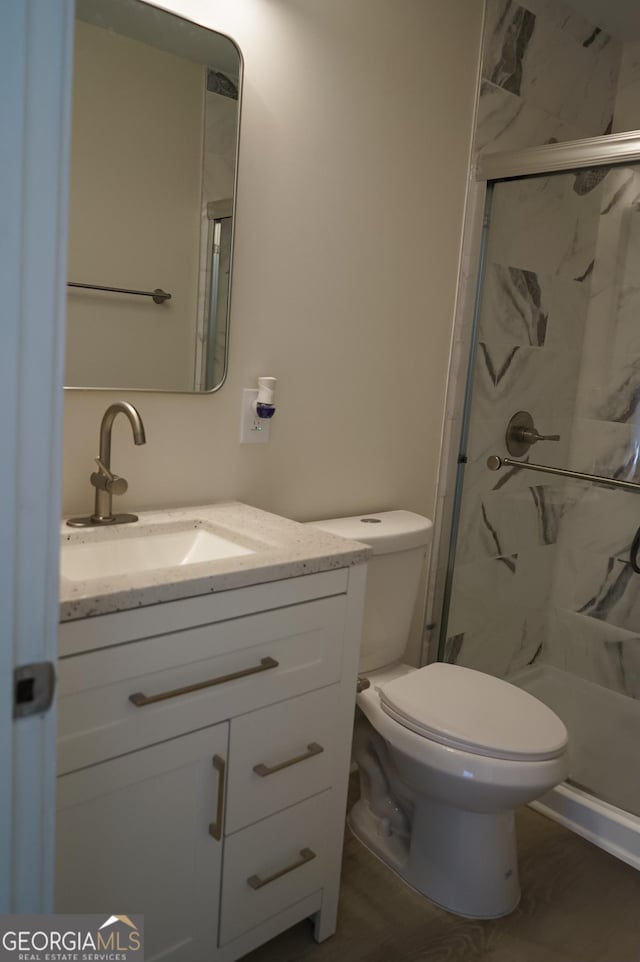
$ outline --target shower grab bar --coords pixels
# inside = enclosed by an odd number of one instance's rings
[[[507,457],[501,458],[493,454],[488,458],[486,463],[488,468],[494,472],[504,467],[513,467],[530,470],[593,483],[612,488],[636,492],[640,492],[640,483],[633,482],[575,471],[516,460]]]
[[[171,299],[172,295],[159,288],[149,291],[118,288],[119,287],[104,286],[74,282],[68,282],[67,287],[110,292],[151,297],[156,304],[161,304]]]

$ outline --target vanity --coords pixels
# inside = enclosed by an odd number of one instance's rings
[[[138,523],[108,528],[62,529],[60,656],[58,675],[58,753],[55,912],[144,914],[146,960],[231,962],[306,917],[312,917],[318,942],[335,932],[364,588],[368,548],[245,505],[234,503],[141,514]]]

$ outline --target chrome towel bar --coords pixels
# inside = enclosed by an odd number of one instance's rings
[[[149,291],[126,289],[108,286],[104,286],[74,282],[68,282],[67,287],[110,292],[150,297],[157,304],[161,304],[171,299],[172,295],[159,288]]]
[[[534,471],[593,483],[616,489],[636,492],[640,492],[640,483],[633,482],[575,471],[516,460],[507,457],[503,458],[493,455],[488,458],[486,463],[488,468],[494,472],[504,467],[512,467]]]

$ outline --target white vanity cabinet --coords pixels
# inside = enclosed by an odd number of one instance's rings
[[[216,940],[223,844],[209,833],[210,821],[216,831],[218,785],[223,785],[223,773],[212,765],[213,758],[227,758],[228,723],[223,723],[58,778],[57,808],[56,911],[67,913],[145,914],[145,958],[184,962],[200,962],[208,957]]]
[[[318,941],[332,934],[335,928],[364,585],[365,566],[361,565],[63,623],[60,627],[56,912],[144,914],[146,958],[192,962],[231,962],[302,918],[313,916]]]

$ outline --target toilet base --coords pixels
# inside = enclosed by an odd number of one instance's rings
[[[385,823],[373,814],[366,799],[361,798],[349,812],[348,825],[355,837],[392,869],[404,882],[442,908],[458,916],[481,919],[496,918],[510,914],[520,902],[520,894],[515,837],[515,820],[513,812],[489,814],[471,812],[444,805],[423,797],[417,797],[415,803],[410,840],[391,833]]]

